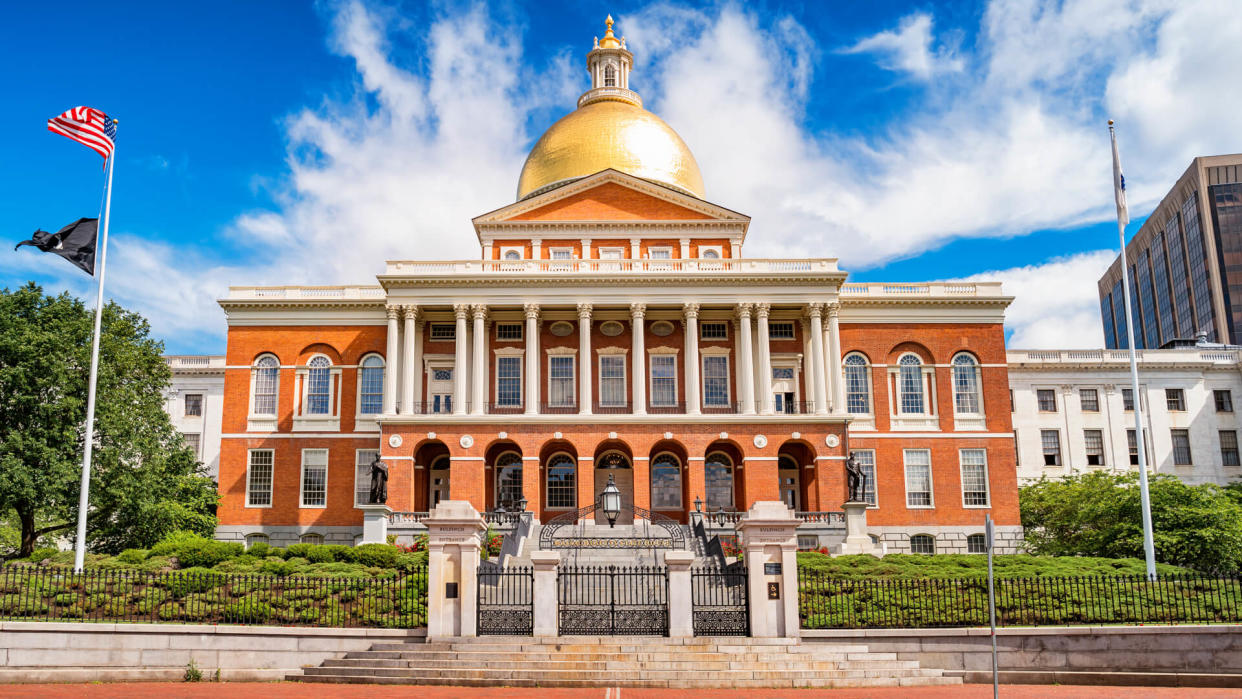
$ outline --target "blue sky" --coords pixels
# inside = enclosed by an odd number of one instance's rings
[[[94,3],[61,3],[54,12],[26,2],[8,8],[0,33],[0,57],[5,60],[0,222],[10,243],[97,212],[103,176],[97,154],[44,130],[45,119],[82,103],[120,118],[108,295],[145,313],[172,353],[222,352],[225,321],[214,301],[232,284],[370,283],[386,258],[458,258],[478,255],[468,218],[510,202],[529,145],[588,87],[582,58],[610,12],[637,58],[631,86],[688,141],[703,170],[709,199],[753,216],[747,256],[838,256],[854,280],[1000,278],[1018,299],[1009,311],[1011,343],[1021,347],[1097,346],[1101,343],[1094,284],[1115,245],[1106,119],[1117,118],[1136,225],[1196,155],[1242,151],[1235,120],[1219,116],[1242,113],[1242,97],[1227,69],[1242,62],[1242,16],[1230,0],[1039,1],[808,3],[401,3],[327,2],[124,3],[122,11]],[[49,290],[91,295],[91,281],[58,259],[0,245],[0,285],[13,286],[34,278]]]

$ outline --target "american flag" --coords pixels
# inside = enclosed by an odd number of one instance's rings
[[[113,153],[115,143],[116,121],[101,111],[93,108],[79,106],[67,111],[59,116],[48,120],[48,130],[63,135],[94,150],[106,159]]]

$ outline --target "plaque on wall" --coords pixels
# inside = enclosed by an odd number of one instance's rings
[[[458,582],[447,582],[445,589],[445,595],[446,599],[454,599],[458,598]]]
[[[768,599],[775,600],[780,599],[780,584],[777,582],[771,582],[767,584]]]
[[[764,563],[764,575],[778,575],[782,574],[782,563]]]

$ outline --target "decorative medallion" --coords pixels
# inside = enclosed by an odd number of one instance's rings
[[[656,321],[650,326],[651,334],[661,337],[665,337],[670,335],[674,332],[674,327],[672,323],[668,321]]]
[[[558,321],[551,324],[550,329],[551,334],[558,337],[565,337],[571,335],[574,330],[573,324],[567,321]]]
[[[501,439],[507,439],[508,435],[506,431],[502,431],[498,433],[498,438]]]
[[[836,434],[829,434],[825,439],[825,443],[831,448],[835,448],[839,445],[840,441]]]
[[[614,439],[614,440],[618,438],[618,433],[614,431],[609,433],[608,437],[610,438],[608,439]]]
[[[391,448],[397,448],[401,446],[403,442],[402,437],[398,434],[394,434],[389,437],[388,442]]]
[[[753,443],[756,448],[765,448],[768,444],[768,440],[765,435],[760,434],[756,434],[753,439]]]
[[[664,439],[671,439],[673,438],[673,434],[672,432],[668,432],[666,431],[663,436],[664,436]]]
[[[719,433],[719,438],[723,440],[728,439],[730,435],[726,432],[723,431]]]
[[[791,438],[797,440],[797,439],[801,439],[801,435],[802,436],[800,432],[794,432],[791,434]]]
[[[615,337],[621,335],[624,331],[624,326],[619,321],[605,321],[600,326],[600,331],[604,336]]]
[[[554,433],[554,438],[559,440],[563,438],[563,433],[559,431],[555,432]]]
[[[461,448],[468,448],[472,447],[474,443],[474,438],[470,435],[462,435],[459,441]]]
[[[433,440],[437,438],[437,433],[433,432],[428,432],[427,435],[427,439],[429,439]]]

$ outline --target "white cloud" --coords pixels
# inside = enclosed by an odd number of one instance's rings
[[[933,17],[925,13],[915,13],[900,20],[897,30],[886,30],[863,39],[841,51],[848,54],[865,53],[878,54],[881,67],[894,72],[906,72],[921,80],[927,80],[937,74],[959,72],[964,68],[964,61],[946,46],[934,51],[932,33]]]

